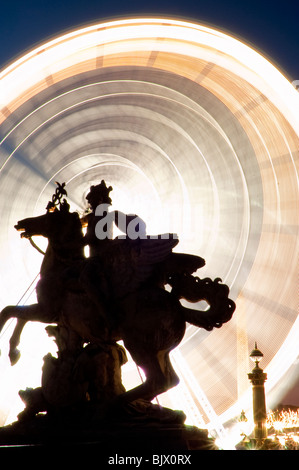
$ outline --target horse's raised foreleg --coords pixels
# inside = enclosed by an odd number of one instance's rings
[[[27,321],[38,321],[46,323],[50,323],[52,321],[44,316],[43,312],[38,303],[26,306],[8,306],[3,309],[0,314],[0,333],[3,328],[5,324],[9,319],[13,318],[17,318],[17,323],[15,327],[14,331],[10,339],[10,346],[9,355],[12,366],[17,362],[20,356],[20,352],[17,348],[20,342],[21,333]]]
[[[9,342],[10,345],[9,354],[11,365],[15,365],[18,361],[20,357],[21,353],[20,352],[17,348],[20,342],[20,337],[23,329],[27,321],[22,319],[18,319],[14,330]]]
[[[5,324],[9,319],[14,318],[20,319],[28,321],[38,321],[48,323],[48,319],[44,318],[45,316],[42,309],[38,303],[34,304],[21,306],[8,306],[3,309],[0,314],[0,333],[3,328]]]

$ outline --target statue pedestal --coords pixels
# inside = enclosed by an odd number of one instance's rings
[[[147,414],[133,408],[105,418],[98,413],[61,413],[55,416],[50,414],[44,415],[40,414],[24,420],[14,422],[10,425],[0,428],[0,446],[22,446],[26,445],[43,447],[76,446],[82,446],[95,447],[103,453],[112,455],[117,452],[132,453],[140,452],[150,454],[171,452],[176,453],[194,450],[217,450],[213,439],[208,437],[208,431],[184,424],[185,417],[182,412],[166,409],[153,404]]]

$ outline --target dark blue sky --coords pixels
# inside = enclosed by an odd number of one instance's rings
[[[42,0],[0,0],[0,69],[28,50],[52,37],[81,26],[119,17],[130,16],[150,15],[174,17],[193,21],[215,27],[240,38],[262,52],[276,64],[280,70],[292,80],[299,79],[299,70],[298,55],[299,35],[298,30],[299,2],[295,0],[288,0],[277,2],[262,0],[241,1],[201,0],[139,0],[124,1],[114,0],[54,0],[50,1]]]

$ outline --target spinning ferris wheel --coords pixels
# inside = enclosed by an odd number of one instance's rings
[[[113,206],[117,209],[138,214],[147,224],[147,233],[177,232],[180,238],[179,251],[196,254],[206,259],[206,266],[196,273],[200,277],[220,278],[232,288],[230,296],[236,303],[236,311],[232,320],[220,329],[207,332],[188,325],[184,340],[173,355],[173,363],[181,379],[179,387],[158,398],[162,404],[184,410],[191,423],[220,431],[223,425],[247,406],[250,385],[247,377],[250,367],[247,359],[255,341],[264,354],[263,367],[268,374],[268,396],[299,354],[298,288],[298,203],[299,95],[285,77],[264,57],[235,38],[201,25],[167,19],[145,19],[112,20],[66,34],[38,47],[6,68],[0,75],[0,210],[1,218],[0,247],[1,265],[0,308],[19,302],[29,302],[42,258],[20,238],[13,228],[19,219],[43,213],[55,189],[55,181],[66,182],[71,209],[82,213],[86,207],[85,195],[91,184],[96,184],[103,179],[113,186]],[[30,370],[33,356],[40,354],[40,345],[33,326],[29,325],[30,344],[27,362],[25,353],[18,373],[12,372],[3,350],[0,369],[5,385],[0,395],[3,425],[13,406],[7,397],[17,393],[16,377],[22,377],[26,386],[30,386]],[[1,349],[5,348],[11,331],[5,331],[0,340]],[[128,369],[128,383],[134,382],[133,372]]]

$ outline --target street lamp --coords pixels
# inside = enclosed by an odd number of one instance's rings
[[[253,388],[253,415],[255,427],[254,428],[254,437],[257,443],[261,443],[267,437],[266,418],[266,408],[265,393],[264,384],[267,378],[267,374],[259,367],[259,363],[263,356],[262,352],[257,348],[257,343],[255,343],[255,347],[251,353],[250,358],[255,362],[255,366],[252,371],[252,372],[248,374],[249,380],[251,381]]]

